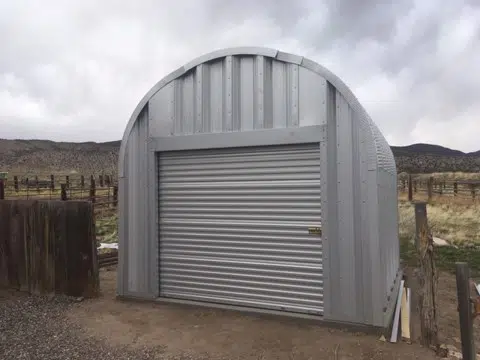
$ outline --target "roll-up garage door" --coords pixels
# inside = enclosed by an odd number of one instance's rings
[[[321,221],[320,164],[319,143],[285,146],[205,150],[162,153],[158,154],[159,194],[159,262],[160,296],[165,297],[313,314],[322,314],[323,304],[322,260]]]

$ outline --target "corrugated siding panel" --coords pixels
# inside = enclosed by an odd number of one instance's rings
[[[236,55],[223,58],[196,66],[158,91],[149,101],[151,126],[149,136],[158,137],[199,133],[216,133],[305,126],[326,124],[326,80],[317,74],[296,64],[287,63],[262,56],[244,56]]]
[[[355,265],[357,258],[355,242],[360,241],[359,234],[355,232],[355,220],[360,214],[355,212],[354,202],[355,198],[354,187],[354,183],[358,182],[358,178],[353,178],[354,170],[352,139],[353,133],[352,110],[342,95],[336,90],[336,128],[337,173],[338,239],[333,240],[338,242],[339,277],[343,280],[339,283],[341,298],[335,299],[336,306],[341,308],[345,320],[350,321],[354,321],[358,319],[357,306],[360,301],[351,302],[352,297],[356,297],[356,283],[361,274],[356,271]]]
[[[161,296],[318,314],[322,314],[323,304],[322,259],[321,236],[309,234],[308,228],[321,226],[320,161],[319,143],[304,145],[165,153],[159,156],[159,176],[160,292]]]
[[[396,175],[396,169],[395,160],[393,154],[389,145],[377,126],[377,125],[371,122],[371,126],[372,132],[375,142],[377,157],[378,167],[384,170],[392,175]]]
[[[128,203],[128,208],[124,208],[123,216],[127,216],[128,224],[126,237],[127,241],[126,246],[128,266],[127,283],[126,289],[130,292],[148,293],[149,289],[149,271],[148,246],[139,246],[138,239],[146,239],[143,241],[148,241],[147,232],[147,222],[146,222],[148,211],[147,190],[147,164],[148,108],[145,108],[140,115],[140,117],[133,128],[128,140],[126,153],[127,155],[127,169],[128,189],[126,202]],[[143,173],[145,176],[138,176]]]
[[[390,174],[384,170],[380,170],[378,175],[379,177],[379,198],[380,206],[383,211],[380,211],[380,219],[379,223],[382,242],[382,257],[384,261],[383,266],[383,270],[386,275],[385,293],[388,295],[399,267],[399,252],[398,229],[398,218],[397,197],[395,185],[395,181]]]

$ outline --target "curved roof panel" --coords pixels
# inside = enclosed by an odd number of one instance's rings
[[[296,64],[314,72],[326,79],[329,82],[338,90],[356,113],[358,118],[369,126],[372,136],[375,142],[375,146],[377,157],[377,166],[389,172],[395,172],[395,163],[393,155],[388,144],[376,125],[373,122],[361,104],[352,92],[341,79],[324,67],[313,61],[300,56],[268,48],[258,47],[235,47],[215,51],[201,56],[195,59],[169,74],[152,87],[148,93],[143,97],[135,109],[126,127],[122,140],[119,157],[119,176],[124,177],[124,164],[126,147],[126,143],[131,132],[141,112],[150,99],[161,89],[172,81],[180,77],[190,70],[201,64],[228,56],[243,55],[249,55],[253,56],[257,55],[271,58],[288,63]]]

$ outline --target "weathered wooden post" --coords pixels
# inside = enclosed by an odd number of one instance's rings
[[[420,341],[424,346],[437,348],[438,344],[438,328],[437,323],[436,300],[438,277],[434,260],[434,252],[433,239],[428,226],[426,202],[419,202],[415,204],[415,210],[416,232],[415,243],[417,251],[417,262],[418,270],[417,274],[418,288],[414,295],[417,308],[420,319]]]
[[[53,174],[51,174],[50,177],[50,187],[51,191],[54,191],[55,189],[55,179]]]
[[[434,181],[433,177],[430,177],[427,183],[427,187],[428,201],[429,202],[432,200],[433,196],[433,187]]]
[[[35,181],[36,191],[39,192],[40,192],[39,183],[38,177],[39,176],[35,175]]]
[[[89,196],[92,203],[95,203],[96,188],[95,185],[95,179],[92,174],[91,178],[90,191],[90,192]]]
[[[104,186],[104,177],[101,173],[99,176],[99,185],[102,189]]]
[[[5,198],[5,184],[4,179],[0,179],[0,200],[4,200]]]
[[[410,173],[408,176],[408,200],[411,201],[413,200],[413,190],[412,177]]]
[[[66,201],[67,199],[67,184],[63,184],[62,182],[61,187],[61,199],[62,201]]]
[[[110,187],[111,185],[111,180],[110,175],[105,175],[105,183],[107,187]]]
[[[456,276],[457,292],[460,326],[462,349],[462,358],[465,360],[475,360],[476,358],[475,342],[474,341],[473,328],[472,309],[470,299],[470,272],[467,263],[461,262],[456,262]]]
[[[85,180],[84,175],[81,175],[81,180],[80,178],[81,183],[80,185],[82,189],[85,187]]]
[[[65,184],[67,189],[70,188],[70,182],[69,175],[66,175],[65,178],[66,182]]]
[[[458,183],[455,181],[453,184],[453,190],[454,196],[457,196],[458,194]]]
[[[15,192],[17,192],[18,194],[19,190],[18,176],[14,176],[14,186]]]
[[[27,200],[29,197],[29,181],[28,176],[25,181],[26,185]]]
[[[114,185],[113,190],[113,206],[116,208],[118,204],[118,185]]]

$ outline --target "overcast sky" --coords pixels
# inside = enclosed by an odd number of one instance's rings
[[[120,139],[126,124],[137,103],[150,88],[165,75],[200,55],[223,47],[240,46],[266,46],[308,57],[332,70],[352,89],[392,145],[403,145],[418,142],[434,143],[465,151],[480,151],[480,0],[392,0],[391,5],[379,0],[255,0],[139,0],[135,1],[115,0],[6,0],[0,2],[0,138],[36,138],[69,141],[107,141]]]

